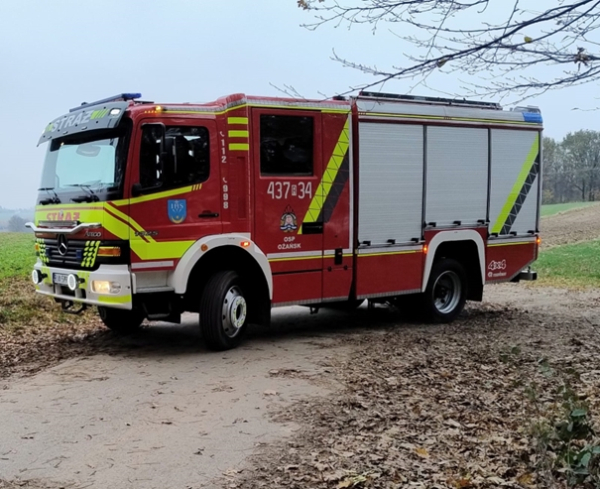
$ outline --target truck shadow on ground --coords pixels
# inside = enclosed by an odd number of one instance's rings
[[[503,314],[503,311],[481,309],[467,310],[451,325],[432,325],[409,319],[402,315],[400,311],[392,307],[380,306],[370,309],[364,306],[351,312],[331,310],[323,308],[316,314],[311,314],[309,308],[294,306],[274,310],[271,327],[250,325],[245,338],[239,348],[246,350],[265,349],[275,345],[284,346],[289,342],[297,341],[312,342],[317,346],[328,347],[343,342],[350,337],[367,333],[372,334],[394,331],[405,333],[422,331],[434,335],[463,330],[483,316],[495,316]],[[224,352],[212,352],[206,348],[198,324],[198,316],[194,314],[185,314],[181,324],[150,323],[137,332],[126,336],[120,336],[103,329],[82,340],[83,346],[90,347],[91,353],[130,354],[148,356],[210,354],[223,356]]]

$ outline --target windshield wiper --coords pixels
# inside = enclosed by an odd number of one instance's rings
[[[75,197],[70,200],[77,203],[86,202],[97,202],[100,200],[98,196],[91,189],[89,185],[81,184],[72,184],[68,187],[76,187],[81,188],[85,190],[90,193],[86,195]]]
[[[38,191],[45,191],[52,195],[52,197],[47,199],[40,200],[40,204],[43,205],[53,204],[57,204],[61,203],[61,201],[55,191],[53,187],[46,187],[42,188],[39,188]]]

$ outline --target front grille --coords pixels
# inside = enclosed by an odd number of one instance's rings
[[[69,269],[84,270],[95,270],[103,263],[119,264],[128,262],[129,247],[126,241],[104,241],[94,240],[90,241],[78,240],[66,240],[66,252],[61,254],[60,249],[61,242],[60,239],[37,239],[40,259],[46,265]],[[97,257],[98,249],[101,246],[121,246],[121,257],[115,258],[101,258]]]

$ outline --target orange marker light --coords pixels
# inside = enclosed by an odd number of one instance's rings
[[[423,247],[423,253],[426,254],[428,253],[428,247],[429,246],[425,245]]]
[[[540,245],[542,240],[541,241],[541,237],[538,236],[536,240],[536,244],[539,246]]]
[[[121,255],[121,248],[119,247],[99,247],[98,252],[98,256],[107,257],[120,257]]]
[[[246,248],[250,247],[251,243],[248,241],[242,241],[240,244],[241,247]]]
[[[208,250],[208,246],[206,244],[202,244],[201,247],[201,251],[206,252]]]

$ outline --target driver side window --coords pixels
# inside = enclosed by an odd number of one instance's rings
[[[140,171],[139,180],[142,188],[150,191],[159,191],[201,183],[208,179],[210,171],[210,156],[209,133],[207,127],[177,126],[167,126],[164,131],[164,139],[160,126],[152,124],[143,127],[140,151]]]

